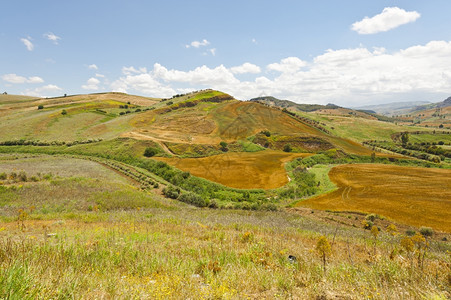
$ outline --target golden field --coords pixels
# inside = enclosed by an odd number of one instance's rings
[[[329,173],[331,179],[339,188],[333,192],[301,202],[297,205],[317,209],[340,211],[356,211],[368,213],[375,213],[399,222],[415,226],[428,226],[440,231],[451,232],[451,220],[448,215],[451,210],[451,169],[431,169],[412,167],[404,167],[393,165],[363,164],[351,164],[334,167]]]
[[[299,157],[306,157],[312,155],[307,153],[289,153],[266,150],[261,152],[228,153],[202,158],[155,158],[169,164],[181,170],[189,172],[193,175],[217,182],[230,187],[246,189],[271,189],[280,187],[288,183],[288,177],[284,167],[285,163]]]

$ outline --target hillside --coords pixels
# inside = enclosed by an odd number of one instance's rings
[[[397,118],[401,120],[407,124],[411,123],[415,124],[419,126],[430,127],[435,127],[449,129],[451,128],[451,97],[450,97],[441,102],[425,105],[418,106],[416,107],[406,114],[400,115]]]
[[[370,105],[355,107],[355,109],[362,110],[370,110],[382,115],[391,116],[405,114],[411,111],[420,106],[430,104],[426,101],[407,101],[405,102],[395,102],[383,104],[374,105]]]
[[[307,111],[253,101],[239,101],[220,91],[203,90],[162,99],[142,97],[116,93],[81,95],[44,99],[12,96],[0,103],[0,298],[23,299],[45,298],[118,299],[142,298],[163,299],[368,299],[396,299],[401,292],[407,298],[450,298],[449,286],[451,239],[449,180],[451,176],[451,132],[380,121],[377,116],[344,108],[323,106]]]
[[[288,100],[281,100],[271,96],[265,96],[263,97],[259,97],[250,99],[249,101],[257,102],[265,104],[271,106],[279,107],[289,109],[289,108],[296,109],[300,111],[308,112],[315,111],[321,109],[333,109],[340,108],[339,106],[332,104],[323,105],[315,104],[301,104]]]

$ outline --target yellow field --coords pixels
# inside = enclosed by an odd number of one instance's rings
[[[184,171],[187,171],[196,176],[204,178],[230,187],[246,189],[273,189],[285,185],[288,181],[288,177],[284,167],[285,163],[298,157],[305,157],[313,154],[304,153],[289,153],[265,150],[267,151],[248,153],[228,153],[202,158],[156,158]]]
[[[337,191],[301,202],[297,205],[317,209],[327,209],[337,211],[356,211],[368,213],[375,213],[389,218],[401,223],[417,226],[428,226],[440,231],[451,232],[451,170],[437,169],[429,169],[413,167],[405,167],[390,165],[351,164],[334,167],[329,174],[332,181],[339,187]]]

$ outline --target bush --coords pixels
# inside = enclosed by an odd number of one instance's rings
[[[170,185],[170,186],[165,187],[162,192],[167,197],[173,199],[177,199],[179,197],[180,193],[180,188],[176,187]]]
[[[266,137],[270,137],[271,135],[271,134],[268,130],[264,130],[260,132],[266,136]]]
[[[0,180],[6,180],[7,179],[7,175],[4,171],[3,173],[0,173]]]
[[[427,237],[431,237],[433,234],[434,233],[432,228],[428,227],[421,227],[419,231],[423,236]]]
[[[61,113],[63,115],[67,115],[67,111],[63,109]]]
[[[290,144],[286,144],[283,149],[284,152],[291,152],[292,150],[291,145]]]
[[[144,152],[144,156],[147,157],[151,157],[155,156],[158,152],[158,150],[152,147],[147,147]]]
[[[205,199],[198,195],[193,193],[182,193],[178,198],[179,201],[183,202],[199,207],[206,207],[207,205]]]
[[[44,108],[44,106],[43,105],[39,105],[38,108],[38,110],[40,110]]]
[[[408,229],[410,230],[406,230],[406,235],[409,236],[414,236],[416,232],[415,231],[415,230]]]
[[[225,141],[221,141],[220,144],[221,150],[224,152],[228,150],[228,148],[227,150],[228,145]]]

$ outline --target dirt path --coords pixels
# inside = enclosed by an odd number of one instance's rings
[[[122,133],[121,137],[125,137],[132,138],[138,140],[147,140],[152,141],[156,143],[167,153],[171,155],[175,155],[164,143],[163,141],[156,139],[147,135],[136,132],[128,132],[123,134]]]

